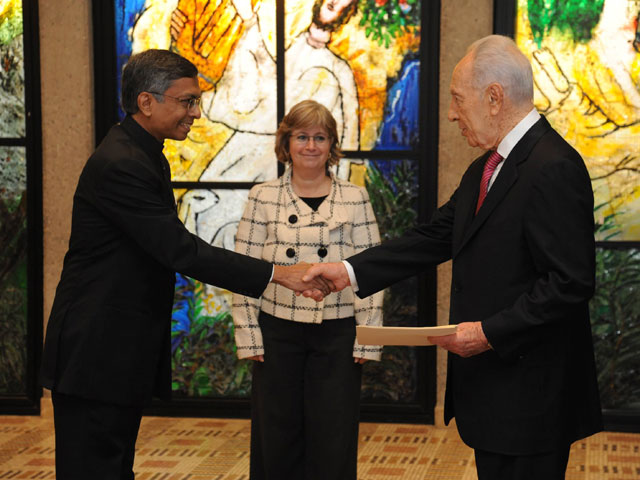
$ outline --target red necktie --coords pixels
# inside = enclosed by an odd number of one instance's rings
[[[480,190],[476,210],[476,214],[481,206],[487,194],[489,182],[497,166],[502,160],[502,156],[496,152],[498,151],[493,151],[488,158],[485,164],[481,180],[480,186]]]

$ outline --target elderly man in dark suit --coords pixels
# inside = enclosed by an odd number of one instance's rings
[[[323,274],[339,289],[351,284],[361,298],[446,260],[453,259],[449,323],[458,324],[457,334],[431,340],[449,351],[445,414],[447,424],[454,416],[462,439],[475,450],[479,480],[552,480],[564,478],[571,442],[602,430],[588,307],[595,283],[593,196],[589,176],[581,157],[534,109],[532,71],[528,60],[508,37],[490,36],[473,43],[452,74],[449,120],[456,121],[469,144],[488,151],[471,164],[450,200],[439,209],[428,224],[418,226],[401,237],[347,259],[344,263],[314,265],[304,279]]]
[[[43,385],[52,391],[56,437],[56,471],[58,480],[132,479],[135,444],[143,407],[155,395],[166,399],[170,394],[170,323],[176,271],[206,282],[252,297],[259,297],[270,281],[292,288],[305,289],[300,277],[307,268],[303,266],[283,267],[214,247],[188,232],[177,216],[168,163],[162,152],[164,139],[184,140],[196,118],[200,117],[200,90],[195,66],[177,54],[164,50],[148,50],[132,57],[122,73],[122,103],[127,116],[121,123],[113,127],[83,168],[74,197],[71,237],[47,329],[41,373]]]

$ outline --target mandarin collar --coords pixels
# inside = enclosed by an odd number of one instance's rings
[[[129,113],[120,124],[125,130],[130,135],[149,153],[155,155],[163,155],[163,149],[164,147],[163,142],[159,142],[156,138],[143,128]]]

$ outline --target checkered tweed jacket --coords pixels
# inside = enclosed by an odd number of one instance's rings
[[[302,261],[310,263],[336,262],[380,243],[378,228],[366,189],[333,177],[330,193],[315,212],[293,192],[290,167],[281,178],[252,187],[237,231],[235,251],[281,265],[292,265]],[[258,320],[260,310],[278,318],[307,323],[320,323],[324,320],[344,318],[354,316],[358,325],[382,325],[382,292],[360,299],[348,288],[327,296],[320,302],[301,296],[282,286],[270,282],[260,299],[233,294],[233,315],[238,357],[243,358],[264,354],[263,342]],[[361,346],[355,341],[353,356],[376,360],[380,359],[382,348],[377,346]]]

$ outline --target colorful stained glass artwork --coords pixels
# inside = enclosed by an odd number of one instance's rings
[[[238,360],[235,348],[233,320],[229,311],[224,309],[212,311],[208,308],[210,302],[205,290],[205,285],[190,278],[177,274],[175,297],[172,319],[171,336],[172,368],[172,389],[175,397],[248,397],[251,389],[251,372],[252,360]]]
[[[0,252],[0,352],[0,394],[25,394],[26,366],[27,350],[25,342],[27,335],[27,243],[26,160],[24,147],[0,147],[0,237],[2,241]]]
[[[21,0],[5,0],[0,3],[0,138],[21,138],[25,136],[25,112],[23,34],[23,23],[22,4]]]
[[[216,2],[201,0],[145,1],[117,0],[116,7],[118,62],[123,65],[128,55],[149,48],[169,48],[181,54],[198,66],[202,91],[202,118],[196,121],[187,140],[183,142],[166,141],[165,148],[175,181],[239,181],[260,182],[277,177],[277,164],[273,150],[277,119],[276,0],[223,0]],[[304,98],[314,98],[329,107],[337,119],[343,150],[371,150],[375,148],[412,149],[418,145],[417,101],[419,84],[420,4],[413,0],[381,0],[369,2],[346,0],[331,3],[331,9],[327,8],[327,0],[290,0],[285,3],[285,69],[284,88],[285,110]],[[344,162],[338,173],[343,178],[349,178],[350,165]]]
[[[278,79],[278,60],[276,50],[276,0],[115,0],[118,70],[131,54],[150,48],[169,48],[197,65],[202,96],[202,117],[195,122],[186,141],[165,141],[165,153],[171,165],[173,181],[206,182],[230,181],[259,182],[277,178],[277,162],[274,152],[279,86],[283,86],[285,112],[302,99],[313,98],[329,107],[337,121],[343,151],[391,150],[412,152],[419,146],[420,3],[416,0],[287,0],[284,4],[284,78]],[[179,396],[247,396],[250,391],[250,362],[237,361],[234,349],[230,293],[178,274],[172,324],[173,391]],[[339,177],[368,188],[378,215],[395,220],[380,226],[394,236],[416,219],[417,164],[399,160],[370,161],[366,159],[344,158],[335,170]],[[179,214],[188,229],[213,245],[233,249],[235,233],[249,190],[195,188],[175,190]],[[382,363],[364,369],[363,398],[375,401],[410,403],[416,401],[416,358],[414,350],[397,348],[386,353]],[[417,282],[410,280],[388,294],[390,324],[407,325],[417,322]]]
[[[211,245],[231,250],[235,248],[235,236],[248,196],[248,190],[222,189],[193,189],[185,191],[176,190],[178,213],[188,230],[197,235]],[[231,295],[228,291],[207,285],[205,291],[208,299],[207,310],[211,312],[223,310],[230,311]]]
[[[116,43],[116,72],[117,98],[120,98],[122,70],[132,52],[132,40],[131,35],[133,26],[137,21],[139,16],[144,9],[145,0],[114,0],[115,39]],[[120,119],[124,118],[124,112],[119,104],[118,109]]]
[[[595,0],[591,2],[539,1],[517,0],[516,40],[521,49],[530,57],[534,69],[535,91],[535,105],[551,123],[582,155],[590,172],[595,196],[597,232],[597,240],[640,241],[640,115],[640,3],[636,0]]]
[[[420,2],[405,3],[394,0],[358,1],[355,13],[344,25],[339,26],[349,14],[348,6],[356,4],[347,0],[334,3],[345,7],[341,17],[323,16],[327,5],[319,0],[313,7],[314,15],[306,24],[306,30],[296,36],[285,53],[291,53],[291,62],[287,57],[286,68],[285,100],[294,102],[309,92],[315,97],[323,98],[322,103],[332,110],[339,123],[343,125],[343,147],[347,150],[367,150],[386,148],[376,144],[380,138],[383,124],[394,124],[413,138],[418,138],[417,122],[402,123],[404,113],[410,116],[418,109],[419,101],[412,105],[411,112],[401,112],[401,108],[407,105],[397,101],[399,96],[416,98],[419,94],[419,82],[411,82],[419,75],[420,15]],[[323,33],[317,33],[316,25],[324,21],[328,24],[324,28],[329,29],[325,58],[321,62],[320,48],[316,49],[311,57],[318,65],[315,69],[306,69],[300,63],[302,39],[307,42],[320,42]],[[411,143],[395,143],[393,149],[408,150],[417,146],[417,142]],[[322,88],[314,87],[318,80],[322,79]],[[355,96],[351,83],[355,81]],[[358,115],[349,114],[355,108]],[[293,98],[286,100],[290,91]],[[315,62],[308,59],[308,66]]]
[[[590,303],[590,311],[596,363],[601,402],[603,409],[624,410],[635,413],[636,417],[640,414],[640,377],[638,373],[640,366],[640,250],[636,248],[597,248],[596,253],[596,292]]]
[[[416,161],[392,159],[388,160],[367,160],[366,185],[372,206],[376,216],[382,241],[399,236],[407,230],[414,226],[417,218],[418,183],[418,166]],[[368,362],[363,369],[362,390],[362,399],[379,402],[408,403],[415,401],[417,390],[417,361],[415,348],[386,346],[380,362]],[[391,326],[413,327],[418,326],[418,282],[415,276],[385,289],[383,307],[384,325]]]
[[[21,202],[21,196],[26,192],[26,164],[24,148],[15,147],[0,147],[0,199],[7,205]]]
[[[233,181],[260,182],[277,177],[277,163],[273,161],[274,133],[277,126],[274,113],[277,109],[275,91],[270,101],[261,100],[258,109],[248,114],[243,108],[252,101],[252,94],[258,88],[253,83],[250,89],[223,88],[229,77],[223,78],[223,74],[234,57],[233,53],[241,39],[246,43],[254,40],[242,36],[247,28],[231,0],[216,2],[200,0],[175,0],[171,1],[153,0],[141,1],[118,0],[123,22],[116,33],[125,39],[117,41],[119,62],[125,63],[129,55],[150,48],[167,48],[179,53],[193,62],[200,70],[199,82],[203,92],[202,105],[202,118],[196,120],[186,141],[180,142],[169,140],[165,141],[165,153],[170,162],[173,181]],[[270,8],[274,9],[270,16],[274,20],[275,3],[260,8],[264,12]]]
[[[173,390],[176,395],[191,396],[218,396],[222,395],[245,396],[250,392],[250,362],[238,362],[233,337],[233,321],[231,315],[231,292],[176,273],[175,297],[172,318],[172,352]],[[177,200],[178,212],[187,229],[213,246],[234,250],[236,230],[248,198],[248,190],[224,189],[177,189],[173,192]]]
[[[400,150],[417,149],[419,144],[419,98],[420,66],[418,60],[409,60],[403,66],[399,74],[397,81],[393,83],[388,93],[384,119],[380,129],[380,134],[375,145],[375,150]]]

